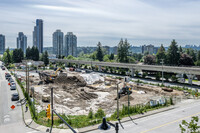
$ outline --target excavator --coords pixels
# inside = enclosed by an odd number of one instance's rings
[[[131,88],[127,87],[129,86],[124,86],[124,87],[120,89],[118,93],[118,97],[119,99],[123,96],[132,94]],[[117,100],[117,97],[114,99]]]
[[[59,68],[54,72],[56,73],[51,74],[44,72],[39,72],[39,76],[41,80],[45,81],[47,83],[53,83],[55,79],[58,75],[58,71],[63,72],[61,68]]]

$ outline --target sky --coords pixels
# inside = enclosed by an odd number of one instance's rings
[[[193,45],[200,45],[200,0],[0,0],[0,34],[6,35],[6,47],[16,48],[16,38],[19,32],[23,32],[28,38],[28,45],[32,47],[32,33],[36,19],[43,19],[44,27],[44,47],[52,46],[52,34],[59,28],[65,34],[68,32],[72,32],[77,36],[78,46],[96,46],[99,41],[100,41],[102,45],[113,46],[117,46],[121,38],[127,38],[129,43],[134,46],[138,46],[146,44],[152,44],[159,47],[162,43],[165,46],[169,46],[173,38],[174,40],[175,38],[179,45],[183,46],[188,44]]]

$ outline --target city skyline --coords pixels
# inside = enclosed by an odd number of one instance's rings
[[[78,46],[95,46],[99,40],[103,45],[114,46],[118,44],[121,38],[127,38],[130,44],[136,46],[152,44],[159,47],[161,43],[165,46],[169,46],[173,38],[177,40],[178,45],[200,45],[200,28],[199,24],[200,20],[198,13],[200,10],[200,1],[193,0],[189,1],[183,0],[184,1],[176,0],[163,0],[165,1],[157,0],[142,1],[136,0],[129,0],[121,1],[117,0],[113,1],[93,1],[89,0],[65,1],[60,0],[56,1],[50,0],[48,2],[44,1],[34,1],[16,0],[12,1],[8,0],[4,0],[0,3],[1,19],[0,24],[1,34],[5,35],[6,39],[6,47],[16,47],[16,37],[18,32],[21,31],[28,36],[28,46],[32,46],[32,33],[35,19],[39,18],[44,20],[44,47],[48,47],[52,45],[52,33],[57,29],[61,29],[65,34],[70,31],[74,32],[79,37],[78,42]]]

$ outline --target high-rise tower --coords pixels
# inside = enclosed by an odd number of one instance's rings
[[[60,31],[62,30],[56,30],[53,34],[53,54],[59,55],[62,56],[63,54],[63,42],[64,36],[63,32]]]
[[[65,36],[65,56],[71,55],[75,57],[77,57],[77,39],[76,35],[73,34],[73,32],[68,32]]]
[[[33,45],[37,47],[40,53],[43,53],[43,20],[41,19],[37,19],[36,22],[36,26],[34,26],[33,37]]]
[[[20,32],[18,33],[17,42],[17,48],[20,49],[21,48],[24,53],[26,53],[27,43],[27,37],[22,33],[24,32]]]

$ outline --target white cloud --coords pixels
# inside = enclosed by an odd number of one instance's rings
[[[23,31],[28,37],[29,45],[32,45],[32,32],[35,19],[40,18],[44,20],[44,46],[51,46],[52,34],[56,29],[61,29],[65,34],[70,31],[74,32],[78,38],[78,45],[95,45],[99,41],[104,42],[108,45],[114,46],[122,38],[127,38],[135,45],[140,45],[146,42],[145,44],[156,42],[158,46],[163,40],[163,44],[169,44],[171,39],[177,39],[184,44],[189,42],[199,44],[200,42],[199,35],[200,37],[200,20],[199,16],[200,8],[200,2],[193,0],[189,1],[185,0],[125,0],[56,0],[45,0],[41,1],[29,0],[15,0],[13,4],[2,2],[0,4],[0,19],[0,32],[6,35],[7,39],[7,44],[12,47],[16,47],[16,36],[19,31]],[[188,41],[180,41],[182,40],[190,40]]]

